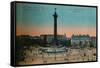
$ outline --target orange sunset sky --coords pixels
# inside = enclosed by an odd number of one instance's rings
[[[32,4],[24,3],[26,4],[18,3],[16,5],[16,35],[27,35],[38,36],[42,34],[53,34],[54,30],[54,19],[53,15],[55,11],[54,9],[56,8],[56,12],[58,16],[57,21],[57,29],[58,27],[57,33],[62,35],[66,34],[67,37],[71,37],[73,33],[74,34],[79,34],[77,35],[82,34],[83,36],[83,34],[87,35],[88,34],[91,36],[96,36],[96,9],[95,7],[91,7],[75,6],[68,6],[52,5],[46,5],[36,4]]]

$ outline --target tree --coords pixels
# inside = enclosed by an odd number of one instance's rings
[[[94,42],[90,41],[90,47],[94,47],[93,43]]]
[[[71,47],[71,40],[67,40],[67,47]]]

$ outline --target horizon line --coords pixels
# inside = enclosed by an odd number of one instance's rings
[[[74,35],[78,35],[76,36],[83,35],[89,35],[91,37],[96,37],[96,35],[84,34],[72,34],[71,36],[67,36],[67,34],[56,34],[59,35],[63,35],[64,37],[64,35],[69,38],[73,36]],[[53,34],[45,34],[35,35],[25,34],[21,34],[19,35],[15,35],[18,36],[25,35],[32,36],[36,36],[47,35],[55,35]]]

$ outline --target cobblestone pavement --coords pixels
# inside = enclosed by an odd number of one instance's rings
[[[29,51],[25,51],[28,52],[28,56],[23,60],[25,61],[20,61],[19,64],[20,65],[37,64],[41,64],[54,63],[60,63],[67,62],[65,63],[70,62],[75,62],[90,61],[96,61],[96,48],[86,48],[82,49],[70,49],[70,51],[63,53],[62,53],[54,54],[56,53],[52,54],[44,53],[40,54],[36,54],[38,53],[34,51],[37,51],[34,49],[30,54]]]

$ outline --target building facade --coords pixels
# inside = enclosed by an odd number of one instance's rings
[[[88,35],[72,35],[71,40],[71,45],[74,46],[88,46],[91,40],[90,36]]]
[[[40,35],[40,38],[45,41],[45,42],[49,44],[52,43],[53,43],[54,39],[54,35],[53,34],[49,34],[47,35]],[[59,44],[59,41],[67,40],[67,37],[64,35],[57,35],[57,40]]]

